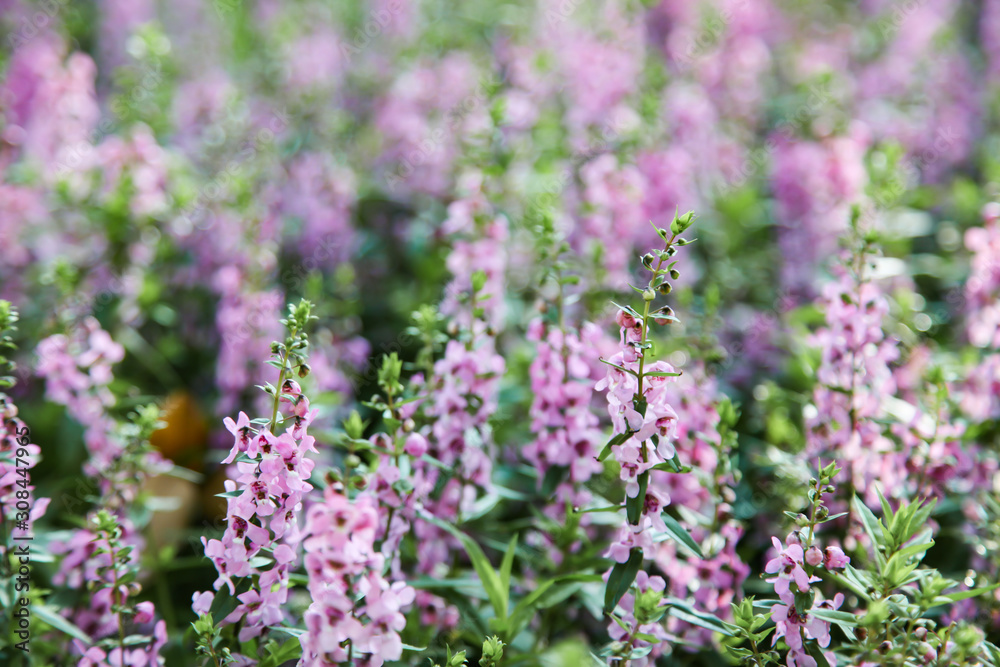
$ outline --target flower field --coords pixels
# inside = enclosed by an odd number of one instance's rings
[[[593,0],[176,0],[0,0],[0,665],[15,667],[292,666],[311,667],[1000,666],[1000,0]]]

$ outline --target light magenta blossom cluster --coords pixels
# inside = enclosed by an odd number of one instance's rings
[[[282,331],[278,322],[284,299],[276,290],[254,291],[246,285],[247,275],[236,266],[227,266],[216,272],[215,285],[219,292],[220,299],[216,315],[216,326],[221,338],[216,375],[217,383],[221,393],[220,412],[227,413],[237,405],[242,394],[252,384],[251,361],[267,357],[270,342],[280,337]],[[262,399],[261,406],[267,401]],[[276,381],[276,374],[271,380]]]
[[[78,639],[73,639],[73,645],[81,654],[77,667],[154,667],[165,664],[165,659],[159,656],[159,652],[166,645],[168,640],[166,622],[161,620],[155,626],[151,633],[152,643],[147,646],[141,646],[122,649],[117,647],[107,651],[97,646],[88,647]],[[144,610],[134,618],[138,621],[148,622],[145,617],[152,618],[152,614]],[[148,604],[152,603],[140,603],[140,605]]]
[[[304,531],[305,565],[309,578],[309,589],[312,602],[304,617],[306,632],[301,638],[303,654],[299,664],[303,667],[334,667],[350,660],[357,664],[379,667],[387,660],[398,660],[402,654],[402,642],[399,635],[406,623],[403,613],[415,600],[415,592],[403,582],[390,583],[383,578],[384,558],[374,544],[380,523],[377,503],[372,495],[363,495],[352,501],[331,485],[325,492],[324,502],[313,505],[308,511]]]
[[[815,411],[807,417],[807,453],[810,458],[823,457],[843,461],[853,486],[869,504],[878,504],[874,482],[877,478],[885,496],[896,496],[904,491],[906,467],[894,444],[884,433],[879,420],[885,413],[883,399],[896,393],[896,383],[890,366],[899,356],[897,342],[886,336],[881,324],[888,311],[888,302],[877,285],[844,270],[838,280],[825,286],[821,302],[825,310],[826,325],[811,338],[811,344],[823,352],[817,375],[818,382],[813,398]]]
[[[130,519],[123,515],[115,516],[121,533],[113,540],[105,533],[93,529],[97,512],[88,515],[88,528],[77,531],[66,545],[54,545],[53,553],[64,554],[59,572],[53,578],[53,583],[79,589],[85,586],[93,589],[87,605],[82,606],[71,615],[72,621],[93,639],[109,638],[119,634],[126,625],[125,610],[130,610],[130,623],[148,639],[148,643],[116,647],[109,650],[74,639],[72,644],[81,657],[77,667],[152,667],[165,664],[165,659],[158,654],[167,641],[167,629],[165,620],[157,620],[153,602],[129,602],[142,591],[139,583],[123,584],[118,581],[124,571],[139,571],[143,538]],[[129,548],[127,556],[121,551]]]
[[[817,143],[783,139],[777,142],[771,179],[775,195],[778,223],[778,243],[785,261],[782,267],[782,285],[787,293],[806,299],[813,297],[818,268],[825,258],[836,252],[838,237],[846,230],[850,206],[862,196],[867,177],[864,162],[867,140],[859,130],[853,136],[831,137]]]
[[[45,514],[51,498],[35,498],[35,486],[30,482],[31,471],[40,459],[41,449],[38,445],[29,442],[30,430],[18,416],[18,408],[5,393],[0,393],[0,474],[0,522],[9,526],[6,533],[20,537],[32,534],[32,523]],[[0,557],[7,558],[6,545],[0,545]],[[19,510],[17,506],[20,501],[27,510]],[[24,522],[24,527],[18,527],[18,522]]]
[[[604,468],[596,459],[603,435],[599,428],[599,420],[590,408],[594,387],[589,381],[591,369],[586,359],[588,351],[585,341],[597,335],[595,325],[585,324],[580,332],[545,325],[540,319],[536,319],[529,325],[527,338],[535,342],[536,356],[529,369],[533,399],[530,411],[532,432],[536,438],[523,448],[523,456],[535,467],[541,480],[552,465],[568,467],[570,481],[581,485]]]
[[[235,596],[236,588],[233,578],[256,577],[250,589],[237,595],[240,603],[224,620],[228,624],[243,620],[239,635],[242,642],[258,636],[267,628],[280,622],[284,615],[281,608],[287,600],[289,573],[298,561],[298,544],[301,539],[298,517],[306,495],[313,487],[309,482],[315,462],[308,454],[316,452],[315,439],[306,432],[317,411],[309,409],[309,402],[295,381],[287,379],[281,388],[282,393],[292,396],[290,414],[285,417],[286,430],[277,436],[268,428],[254,429],[247,415],[241,412],[237,421],[227,418],[223,421],[234,437],[233,449],[223,463],[236,463],[236,480],[226,480],[227,502],[227,525],[221,540],[202,538],[206,554],[213,562],[219,575],[214,584],[216,592],[225,584]],[[212,592],[194,595],[194,609],[200,613],[208,611],[214,597]],[[270,554],[272,567],[263,570],[250,564],[252,557]]]
[[[634,647],[641,648],[650,647],[649,655],[632,659],[629,664],[635,667],[647,667],[655,664],[655,659],[666,652],[670,636],[661,621],[638,624],[635,612],[636,598],[650,593],[657,594],[666,594],[667,582],[661,576],[650,576],[646,571],[638,571],[633,588],[620,600],[619,605],[623,611],[621,619],[631,632],[615,621],[608,626],[611,639],[618,642],[631,640]],[[656,642],[649,641],[650,636],[656,638]],[[646,638],[635,638],[639,634]]]
[[[109,470],[116,458],[120,456],[124,445],[114,434],[115,422],[105,411],[116,402],[108,387],[113,378],[112,366],[124,359],[124,349],[102,329],[96,319],[89,318],[69,335],[56,334],[41,341],[37,347],[38,361],[35,371],[46,380],[46,397],[52,402],[65,406],[68,412],[84,429],[84,440],[90,455],[84,471],[102,480],[102,484],[107,484],[102,475]]]
[[[606,376],[596,384],[596,391],[608,390],[609,411],[615,434],[634,433],[623,444],[612,446],[612,452],[621,467],[621,480],[626,483],[626,495],[632,499],[639,494],[639,476],[656,465],[673,458],[676,453],[674,445],[677,432],[677,414],[669,403],[668,385],[675,381],[675,377],[646,377],[642,395],[647,404],[645,415],[640,414],[633,404],[633,399],[638,392],[638,381],[636,376],[609,365]],[[642,339],[642,323],[628,313],[619,312],[617,319],[620,326],[620,351],[610,359],[610,363],[638,373],[641,353],[636,347]],[[669,496],[657,489],[648,489],[646,504],[654,504],[644,512],[653,522],[662,507],[669,503]],[[673,365],[661,360],[644,367],[646,373],[677,373]],[[621,547],[642,545],[635,543],[628,545],[629,540],[624,540],[612,548],[612,558],[622,563],[627,557],[627,547],[623,553]],[[659,437],[654,447],[645,445],[654,435]],[[636,534],[641,534],[645,528],[640,528]]]
[[[708,376],[703,365],[697,364],[673,383],[671,403],[678,415],[676,447],[680,463],[693,469],[689,473],[651,472],[651,485],[668,490],[672,502],[692,510],[709,521],[708,525],[681,521],[694,540],[703,547],[705,558],[683,557],[674,539],[658,543],[653,559],[667,579],[669,590],[674,597],[692,601],[695,607],[725,620],[731,616],[731,606],[751,569],[737,554],[736,547],[744,533],[744,526],[732,516],[733,476],[721,459],[732,454],[720,441],[718,401],[724,397],[715,379]],[[712,632],[671,616],[666,619],[667,631],[695,645],[703,645],[712,642]]]
[[[495,330],[503,329],[506,307],[504,302],[509,224],[505,217],[494,212],[483,190],[484,184],[482,174],[470,174],[463,179],[462,188],[468,195],[449,205],[447,218],[442,224],[441,231],[454,239],[453,247],[446,261],[447,270],[454,276],[445,289],[445,297],[441,305],[442,314],[451,317],[463,327],[470,329],[481,325],[464,300],[471,292],[473,274],[481,270],[485,275],[485,282],[475,306],[484,310],[481,319]]]
[[[766,581],[772,583],[781,603],[772,606],[772,617],[777,627],[773,640],[773,644],[783,638],[789,648],[787,667],[816,667],[817,661],[805,652],[804,643],[805,639],[815,639],[823,649],[830,645],[830,623],[808,612],[813,608],[836,610],[840,608],[844,600],[844,595],[839,593],[831,600],[818,601],[809,609],[796,609],[796,594],[808,594],[809,600],[813,599],[811,584],[822,580],[813,573],[819,566],[831,572],[844,568],[851,560],[837,547],[828,547],[824,550],[814,545],[804,547],[796,532],[788,535],[785,548],[777,538],[772,538],[774,548],[777,553],[765,566],[765,572],[774,575]],[[826,657],[830,664],[836,664],[836,658],[829,652]]]
[[[965,295],[968,318],[968,334],[970,342],[977,347],[993,349],[1000,348],[1000,204],[993,202],[983,209],[984,226],[970,228],[965,235],[965,245],[973,254],[971,261],[971,273],[965,285]]]
[[[491,451],[493,444],[487,420],[497,411],[500,380],[507,365],[495,349],[495,342],[492,337],[480,334],[466,343],[456,340],[448,341],[443,357],[434,364],[434,373],[426,387],[433,392],[434,400],[426,403],[425,414],[433,421],[428,438],[428,454],[453,469],[453,475],[444,485],[439,496],[426,500],[426,507],[435,517],[453,521],[471,510],[480,489],[487,490],[491,487],[492,464]],[[419,566],[422,572],[433,572],[437,565],[448,561],[453,540],[437,527],[425,522],[417,522],[416,533],[425,548]],[[418,461],[413,464],[418,477],[418,484],[432,490],[443,472],[436,466]]]

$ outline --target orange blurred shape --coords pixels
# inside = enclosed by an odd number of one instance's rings
[[[197,471],[202,469],[208,434],[207,424],[197,402],[191,394],[184,390],[171,393],[165,401],[162,416],[165,427],[153,433],[150,439],[151,444],[175,464]]]

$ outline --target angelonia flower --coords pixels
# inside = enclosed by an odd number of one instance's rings
[[[732,452],[732,438],[722,436],[731,429],[736,418],[735,410],[719,389],[717,379],[708,375],[703,363],[695,364],[671,386],[671,403],[678,415],[678,430],[675,445],[680,463],[692,471],[685,473],[655,471],[651,472],[651,486],[668,490],[672,502],[690,509],[708,520],[707,524],[682,520],[681,524],[703,548],[704,559],[691,555],[684,558],[673,539],[658,544],[652,558],[666,579],[671,596],[690,601],[695,608],[726,620],[731,616],[731,607],[751,569],[737,554],[736,547],[744,533],[744,525],[732,516],[733,489],[736,479],[728,463]],[[670,616],[666,621],[666,631],[696,645],[711,643],[713,632]]]
[[[813,298],[817,275],[824,259],[837,250],[837,238],[847,230],[848,207],[862,195],[867,179],[864,163],[866,140],[860,131],[855,131],[852,135],[828,138],[821,142],[807,142],[784,139],[777,141],[772,177],[778,223],[778,242],[785,262],[782,268],[782,286],[785,293],[798,299]]]
[[[815,333],[809,342],[822,351],[812,406],[807,409],[807,454],[811,459],[820,456],[844,461],[853,486],[869,504],[878,505],[874,482],[877,478],[886,497],[897,496],[904,491],[905,460],[897,452],[896,446],[884,433],[879,420],[884,416],[883,399],[896,393],[895,381],[890,365],[900,357],[897,342],[886,336],[881,324],[888,311],[888,302],[877,284],[864,276],[870,257],[867,250],[862,250],[846,261],[853,266],[850,271],[840,267],[838,279],[825,287],[820,302],[824,308],[826,325]]]
[[[298,546],[301,540],[299,520],[306,494],[313,488],[309,481],[316,461],[309,456],[317,452],[314,438],[306,432],[316,413],[291,374],[308,375],[309,369],[302,352],[306,347],[305,328],[311,319],[310,304],[304,301],[290,308],[289,318],[281,321],[290,329],[286,341],[273,343],[273,359],[280,368],[279,386],[267,385],[267,392],[273,399],[273,416],[252,422],[242,411],[236,421],[227,417],[224,422],[234,439],[232,449],[223,464],[235,463],[235,479],[226,480],[227,510],[226,527],[221,539],[202,539],[206,555],[214,564],[218,574],[213,586],[216,592],[225,586],[241,603],[221,621],[225,624],[240,623],[240,642],[259,636],[269,627],[278,624],[284,617],[283,607],[287,601],[290,572],[299,559]],[[205,613],[211,606],[213,593],[194,594],[193,607],[197,614]],[[250,560],[266,553],[269,567],[251,565]],[[235,579],[249,579],[249,589],[238,593]]]
[[[785,546],[775,537],[771,538],[776,555],[765,564],[765,572],[773,576],[766,581],[772,584],[781,602],[772,607],[772,619],[777,627],[772,641],[775,645],[779,639],[784,639],[789,649],[786,664],[790,667],[816,667],[816,661],[805,650],[804,642],[809,639],[816,640],[821,648],[829,647],[831,639],[829,622],[809,613],[813,608],[836,610],[843,604],[844,595],[838,592],[832,600],[815,601],[812,584],[822,580],[813,573],[819,568],[835,573],[850,563],[850,559],[837,547],[828,547],[824,550],[813,544],[802,544],[799,533],[794,532],[788,535]],[[797,608],[797,600],[810,600],[809,608]],[[836,658],[831,653],[826,656],[830,664],[836,664]]]
[[[965,286],[965,294],[968,334],[970,342],[977,347],[995,350],[1000,347],[1000,221],[1000,204],[993,202],[983,208],[984,226],[970,228],[965,235],[965,246],[972,253],[971,272]]]
[[[649,226],[641,222],[645,216],[643,207],[647,184],[642,174],[636,166],[629,164],[619,164],[619,159],[614,154],[602,154],[580,168],[580,178],[582,182],[580,224],[571,241],[583,257],[590,257],[599,251],[601,268],[606,272],[605,285],[616,287],[627,281],[633,250],[633,239],[641,233],[649,231]]]
[[[317,266],[330,269],[349,258],[355,251],[356,243],[351,225],[351,212],[354,204],[356,190],[354,174],[345,167],[328,164],[322,155],[315,153],[306,153],[301,155],[288,167],[289,179],[280,200],[280,210],[285,215],[301,221],[302,229],[299,239],[299,247],[304,263],[311,267]]]
[[[669,493],[650,472],[655,468],[680,470],[675,445],[678,428],[678,416],[671,404],[670,384],[680,375],[673,366],[663,360],[647,363],[647,356],[652,346],[648,336],[652,325],[667,326],[678,320],[669,307],[651,308],[657,293],[668,294],[673,290],[669,280],[677,280],[681,274],[673,268],[677,262],[668,263],[679,248],[690,242],[679,236],[695,222],[693,213],[676,216],[668,229],[655,228],[665,248],[643,256],[640,263],[653,274],[646,289],[641,290],[644,305],[642,314],[630,307],[619,306],[616,321],[620,328],[619,351],[606,361],[608,374],[595,387],[598,391],[607,390],[608,409],[615,435],[603,451],[612,454],[620,467],[620,479],[625,485],[626,522],[606,553],[616,564],[608,574],[608,582],[615,575],[620,575],[628,565],[654,554],[654,532],[666,533],[663,511],[671,501]],[[634,627],[643,621],[637,617],[630,632],[630,640],[624,644],[624,659],[631,659],[635,636],[641,633]],[[616,625],[624,621],[614,616],[611,624]]]
[[[158,654],[167,641],[166,621],[155,621],[155,608],[152,602],[135,600],[143,586],[135,580],[140,569],[141,537],[127,517],[117,516],[105,510],[97,510],[88,516],[87,528],[77,532],[69,544],[58,575],[53,578],[54,583],[80,587],[84,585],[91,592],[89,604],[78,609],[71,619],[92,638],[93,645],[89,647],[78,639],[73,640],[74,647],[80,655],[80,665],[145,667],[165,664],[165,659]],[[123,631],[127,629],[146,638],[142,643],[125,643]]]
[[[620,619],[629,630],[618,623],[609,624],[609,634],[614,642],[630,642],[633,648],[650,648],[648,655],[633,659],[629,664],[639,667],[645,667],[655,664],[655,659],[664,653],[670,636],[660,621],[666,612],[666,583],[661,576],[650,576],[646,571],[639,571],[632,590],[623,597],[619,604],[624,612]],[[652,642],[651,637],[658,641]]]
[[[470,512],[481,488],[488,491],[492,484],[492,439],[488,421],[497,412],[500,381],[506,366],[503,358],[496,352],[494,338],[485,334],[470,337],[467,342],[449,340],[442,356],[434,365],[433,375],[426,381],[426,391],[433,392],[434,400],[426,403],[423,411],[432,424],[427,439],[429,455],[454,470],[437,495],[426,500],[426,509],[436,517],[448,520],[457,520],[461,514]],[[448,562],[451,549],[455,546],[454,540],[434,525],[421,521],[416,524],[416,534],[424,549],[419,566],[421,571],[431,573],[441,564]],[[423,483],[434,489],[443,472],[437,467],[424,462],[414,462],[414,468]]]
[[[42,340],[37,347],[38,359],[35,370],[45,381],[47,399],[66,408],[69,415],[83,427],[88,456],[83,471],[98,480],[102,493],[108,493],[113,490],[128,501],[133,497],[138,485],[137,480],[126,473],[122,475],[119,463],[126,446],[115,419],[107,412],[115,403],[115,398],[109,388],[113,378],[112,366],[124,359],[124,350],[92,317],[86,319],[68,334],[56,334]],[[157,468],[163,460],[156,452],[147,451],[142,454],[143,462],[140,467],[146,469]]]
[[[537,472],[539,488],[543,488],[548,475],[555,473],[559,482],[551,492],[551,500],[544,509],[545,514],[556,521],[564,521],[567,508],[586,506],[592,501],[592,493],[583,485],[604,470],[597,457],[603,438],[598,419],[592,408],[594,393],[592,377],[594,371],[587,359],[595,338],[601,335],[600,329],[591,323],[584,324],[579,331],[545,323],[539,317],[529,324],[527,338],[535,343],[536,356],[529,369],[533,397],[530,409],[532,440],[521,449],[521,455]],[[542,533],[536,537],[544,544],[557,565],[563,558],[562,550],[551,547],[554,543],[550,535]],[[590,525],[589,514],[580,517],[580,526]]]
[[[325,492],[323,502],[312,505],[307,513],[304,531],[305,566],[309,577],[309,590],[312,601],[304,617],[306,632],[300,639],[304,653],[299,663],[303,667],[344,664],[351,656],[364,664],[379,667],[386,661],[399,660],[402,654],[402,643],[399,634],[407,624],[403,613],[415,600],[415,591],[402,582],[390,583],[382,576],[384,557],[374,544],[380,521],[374,496],[363,495],[352,501],[331,485]]]
[[[475,307],[482,310],[480,319],[495,330],[502,330],[506,314],[504,299],[507,264],[507,246],[509,239],[509,225],[505,216],[493,212],[484,191],[484,180],[482,174],[472,173],[462,177],[461,186],[468,195],[449,204],[447,219],[442,224],[441,231],[455,240],[445,264],[453,277],[445,289],[445,297],[441,305],[441,312],[466,328],[472,328],[477,318],[464,300],[471,294],[477,294]],[[481,274],[483,283],[478,289],[473,289],[474,274]]]
[[[596,385],[597,392],[607,389],[610,414],[615,433],[622,435],[631,434],[623,443],[612,445],[611,452],[621,467],[620,477],[624,484],[627,498],[637,498],[640,493],[640,479],[652,468],[673,458],[676,453],[675,444],[677,425],[677,415],[668,401],[667,385],[675,379],[668,374],[676,374],[676,368],[664,361],[657,361],[646,367],[646,372],[663,373],[663,376],[647,378],[643,392],[639,394],[637,378],[627,371],[638,372],[640,354],[634,345],[642,340],[642,325],[630,314],[620,311],[617,322],[621,325],[621,350],[609,359],[608,375]],[[608,555],[617,562],[626,562],[630,549],[636,547],[652,547],[651,537],[648,531],[649,527],[663,528],[660,512],[670,501],[669,495],[660,490],[647,489],[645,499],[640,498],[643,508],[643,520],[638,523],[623,527],[618,540],[611,548]],[[637,395],[646,401],[645,415],[639,413],[632,402]]]
[[[0,432],[0,522],[9,525],[7,533],[19,536],[30,535],[33,522],[44,515],[51,499],[34,497],[35,485],[30,481],[31,472],[40,460],[41,448],[30,442],[30,430],[18,416],[18,408],[7,395],[0,391],[0,417],[2,421]],[[5,549],[5,545],[0,545],[0,549]]]
[[[215,284],[221,296],[216,314],[216,325],[221,341],[216,369],[217,383],[221,392],[220,410],[228,411],[236,406],[242,394],[252,383],[250,360],[264,358],[267,354],[269,343],[281,335],[276,325],[283,297],[276,290],[253,291],[244,284],[245,277],[237,267],[229,266],[219,270],[216,275]]]
[[[590,408],[594,388],[589,381],[591,370],[584,357],[587,351],[583,343],[588,334],[545,325],[541,319],[534,319],[528,328],[528,340],[535,342],[536,355],[529,370],[534,397],[530,408],[531,430],[536,438],[522,450],[524,458],[535,467],[541,481],[551,466],[567,467],[569,480],[575,484],[582,484],[604,469],[595,459],[601,445],[602,434],[598,427],[599,421]],[[582,329],[595,327],[588,323]]]

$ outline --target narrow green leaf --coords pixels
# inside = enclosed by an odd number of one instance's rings
[[[507,591],[503,590],[499,576],[481,548],[470,536],[446,522],[434,517],[426,512],[422,512],[421,517],[433,524],[447,531],[458,539],[466,551],[480,579],[496,615],[496,632],[503,634],[507,617]]]
[[[79,628],[68,620],[57,613],[55,609],[44,605],[39,605],[31,609],[31,613],[37,618],[53,628],[81,641],[88,645],[92,643],[91,638]]]
[[[687,622],[727,636],[736,636],[734,632],[735,627],[723,621],[711,614],[698,610],[679,598],[667,598],[668,611],[670,615]]]
[[[905,562],[905,560],[911,556],[918,554],[923,554],[933,546],[935,543],[932,539],[931,541],[910,546],[902,549],[893,555],[892,558],[898,558]]]
[[[264,659],[260,661],[258,667],[279,667],[292,660],[298,659],[301,655],[302,646],[299,638],[293,638],[286,641],[278,647],[275,642],[270,642],[265,649],[270,652]]]
[[[704,559],[704,555],[698,543],[694,540],[690,534],[678,521],[664,511],[662,518],[666,527],[666,531],[670,536],[674,540],[700,559]]]
[[[649,473],[647,471],[640,474],[638,479],[639,487],[638,494],[634,497],[626,497],[625,503],[628,522],[633,525],[638,525],[645,502],[647,487],[648,487]]]
[[[813,608],[807,613],[823,620],[851,627],[857,627],[860,618],[848,612],[818,608]]]
[[[632,375],[635,377],[639,377],[637,372],[619,365],[613,363],[600,357],[600,361],[621,371]]]
[[[622,444],[628,440],[634,432],[631,431],[627,431],[624,433],[613,436],[602,450],[598,456],[598,461],[604,461],[611,453],[613,445],[614,446]]]
[[[510,581],[513,562],[518,541],[518,536],[516,533],[510,540],[502,561],[499,575],[500,583],[500,587],[503,599],[503,607],[505,615],[508,607],[509,601]]]
[[[631,586],[641,567],[643,559],[643,553],[641,548],[636,547],[631,549],[629,557],[625,563],[616,563],[613,567],[606,586],[604,605],[604,612],[609,613],[613,611],[621,599]]]
[[[982,595],[993,591],[1000,587],[1000,583],[992,585],[964,591],[960,591],[945,595],[941,595],[935,598],[935,606],[942,604],[947,604]]]
[[[886,561],[884,556],[878,547],[886,544],[885,537],[883,533],[881,524],[864,502],[856,495],[852,500],[852,507],[855,513],[859,518],[865,531],[872,541],[874,554],[879,566],[880,570],[885,567]]]

